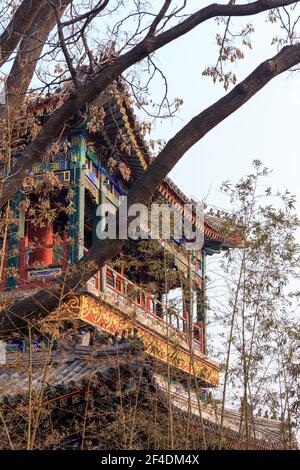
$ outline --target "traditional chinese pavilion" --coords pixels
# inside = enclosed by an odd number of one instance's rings
[[[206,298],[205,285],[207,256],[226,250],[239,244],[240,239],[222,234],[220,219],[206,214],[204,226],[204,244],[201,250],[187,252],[183,243],[173,240],[158,242],[157,258],[171,257],[174,279],[167,288],[164,276],[155,277],[147,264],[147,254],[139,249],[138,241],[127,240],[122,251],[123,259],[137,258],[140,269],[134,269],[114,260],[91,278],[85,287],[73,292],[43,323],[49,334],[52,325],[57,324],[55,341],[47,335],[35,339],[31,345],[22,338],[15,337],[4,345],[3,364],[0,368],[0,393],[3,397],[3,407],[14,421],[13,410],[24,402],[28,385],[25,369],[29,353],[34,356],[32,384],[34,393],[38,393],[43,375],[42,360],[51,342],[51,350],[47,356],[49,363],[49,374],[45,391],[45,430],[49,424],[49,414],[54,413],[57,419],[63,415],[65,428],[73,406],[84,406],[86,395],[93,395],[94,411],[104,402],[104,390],[109,389],[111,398],[105,405],[115,407],[117,398],[117,376],[130,393],[135,390],[138,372],[143,379],[143,401],[145,408],[149,393],[153,395],[163,416],[168,408],[166,379],[171,377],[173,386],[167,391],[178,421],[186,420],[189,410],[195,430],[201,421],[207,435],[212,436],[210,447],[216,446],[221,411],[218,407],[208,403],[203,398],[210,388],[219,386],[219,364],[206,355]],[[2,241],[3,247],[1,289],[3,300],[20,298],[48,285],[73,266],[90,248],[96,240],[97,206],[105,202],[115,209],[136,178],[140,177],[151,162],[151,157],[127,98],[121,94],[108,97],[102,95],[85,111],[75,116],[62,138],[61,145],[48,160],[33,166],[24,187],[11,200],[12,221]],[[245,445],[239,412],[226,410],[224,422],[224,446],[228,448],[284,448],[286,444],[281,432],[281,422],[253,417],[251,439]],[[166,178],[155,193],[154,199],[173,205],[182,214],[184,204],[191,202],[170,179]],[[39,201],[32,182],[45,181],[51,196],[49,206],[42,208],[45,222],[37,225],[30,211]],[[52,110],[56,99],[55,95],[31,105],[30,111],[37,120],[44,121]],[[64,448],[81,445],[86,439],[79,436],[74,427],[72,437],[59,444]],[[179,307],[168,302],[168,294],[175,289],[182,289],[182,301]],[[22,151],[13,153],[9,171],[16,171],[22,158]],[[192,380],[193,396],[187,400],[187,383]],[[90,445],[102,443],[89,431]],[[72,328],[73,333],[71,345],[63,339],[69,337]],[[0,170],[3,178],[9,169],[3,166]],[[22,365],[19,376],[14,367],[18,363]],[[117,363],[121,368],[121,375],[116,372]],[[147,284],[156,286],[154,290],[147,289]]]

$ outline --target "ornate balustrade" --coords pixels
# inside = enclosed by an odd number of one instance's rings
[[[189,338],[191,338],[193,348],[203,353],[204,352],[203,341],[203,324],[194,324],[189,326],[188,318],[188,314],[181,314],[180,311],[171,305],[167,305],[161,302],[153,295],[147,292],[119,273],[107,265],[106,270],[106,287],[105,292],[113,299],[114,303],[124,307],[129,307],[135,312],[137,320],[155,330],[164,336],[172,337],[189,345]]]

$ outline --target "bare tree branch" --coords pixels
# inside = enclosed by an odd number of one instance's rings
[[[54,11],[56,21],[57,25],[59,39],[60,41],[60,45],[62,49],[67,65],[73,81],[76,90],[78,88],[79,84],[77,77],[76,71],[73,66],[72,60],[69,53],[65,40],[62,24],[60,20],[61,14],[61,10],[60,12],[58,6],[49,0],[47,0],[49,4],[50,4]]]
[[[164,4],[152,23],[147,34],[147,37],[150,37],[154,35],[159,24],[161,22],[165,15],[172,1],[173,0],[165,0]]]
[[[105,9],[108,4],[110,0],[100,0],[95,7],[91,10],[70,20],[63,22],[62,23],[62,27],[70,26],[85,19],[89,19],[92,15],[94,17],[96,16],[102,11]]]

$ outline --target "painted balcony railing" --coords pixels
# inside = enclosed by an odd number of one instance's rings
[[[191,336],[193,349],[198,351],[204,354],[203,339],[203,328],[201,324],[193,324],[189,327],[188,318],[172,305],[166,305],[150,294],[116,271],[107,265],[106,270],[106,286],[105,291],[113,300],[114,305],[121,307],[126,307],[133,311],[136,316],[136,320],[161,334],[181,343],[184,342],[186,347],[190,343],[189,338]]]

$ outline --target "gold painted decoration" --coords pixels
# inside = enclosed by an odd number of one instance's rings
[[[55,310],[49,315],[45,318],[45,321],[56,321],[63,320],[80,319],[80,297],[76,296],[72,296],[65,302],[59,307]]]
[[[98,301],[91,297],[86,295],[82,295],[72,297],[56,311],[56,318],[69,318],[73,313],[73,318],[78,318],[87,323],[97,327],[106,332],[121,337],[123,330],[130,330],[137,329],[137,333],[143,342],[146,353],[163,363],[167,363],[176,368],[187,373],[200,378],[210,386],[217,387],[219,383],[219,370],[217,365],[212,364],[204,358],[196,354],[190,355],[190,352],[179,345],[171,338],[164,337],[143,325],[136,320],[126,315],[116,307],[110,306],[104,301]]]

